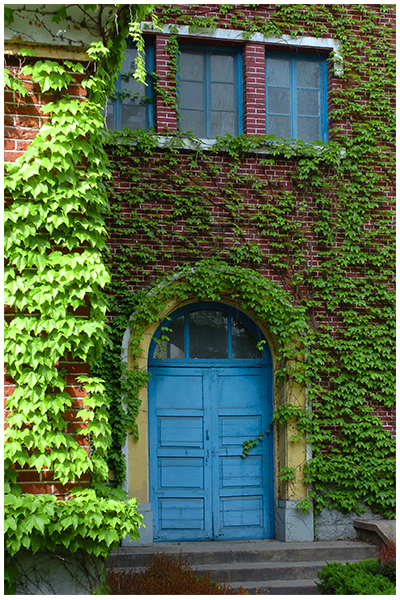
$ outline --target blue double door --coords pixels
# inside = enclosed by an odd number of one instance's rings
[[[203,360],[199,366],[190,364],[154,364],[150,367],[149,402],[150,499],[154,517],[154,541],[166,541],[226,539],[257,539],[273,537],[273,509],[274,493],[272,433],[266,433],[270,428],[272,417],[271,384],[271,366],[262,361],[239,361],[212,365]],[[260,433],[264,433],[263,440],[251,449],[247,457],[242,458],[243,442],[250,439],[257,439]]]

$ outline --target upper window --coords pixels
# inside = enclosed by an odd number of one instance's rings
[[[311,55],[282,53],[278,54],[268,52],[266,56],[266,102],[267,134],[288,139],[297,139],[307,142],[320,141],[327,141],[327,65],[325,59]]]
[[[135,47],[128,44],[123,62],[115,83],[115,89],[113,94],[107,104],[105,113],[107,126],[109,129],[116,130],[126,128],[133,130],[138,129],[148,130],[153,124],[152,93],[150,75],[148,77],[145,85],[134,78],[138,53]],[[145,60],[147,73],[151,73],[152,69],[152,47],[146,44],[146,51]]]
[[[179,126],[181,131],[188,132],[199,138],[212,138],[226,134],[239,135],[242,131],[241,55],[239,51],[210,48],[211,49],[181,48],[179,63]]]

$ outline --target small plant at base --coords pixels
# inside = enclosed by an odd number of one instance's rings
[[[113,564],[107,572],[106,583],[111,595],[231,595],[235,594],[244,595],[250,594],[240,586],[237,590],[226,584],[222,584],[212,581],[209,573],[204,576],[198,574],[191,566],[186,557],[181,554],[177,557],[163,553],[156,553],[150,557],[148,566],[142,571],[136,572],[132,570],[116,572]]]
[[[392,583],[396,583],[396,546],[395,542],[391,541],[388,545],[382,544],[379,552],[378,557],[379,563],[381,567],[381,574],[389,578]]]

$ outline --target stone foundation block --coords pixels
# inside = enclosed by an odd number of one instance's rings
[[[285,542],[298,542],[313,541],[314,537],[313,518],[313,512],[304,513],[301,509],[297,508],[297,501],[291,501],[278,500],[275,515],[275,539]]]

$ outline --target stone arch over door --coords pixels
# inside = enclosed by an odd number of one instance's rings
[[[313,537],[313,515],[312,510],[305,514],[295,506],[307,496],[307,488],[303,481],[303,466],[309,456],[309,450],[304,437],[291,442],[291,437],[299,433],[295,423],[290,421],[275,427],[275,445],[274,449],[276,481],[274,493],[275,521],[274,526],[275,538],[284,541],[311,541]],[[144,386],[140,391],[141,404],[137,420],[139,440],[135,442],[132,437],[128,435],[124,448],[127,471],[125,488],[130,498],[137,498],[139,510],[144,517],[145,528],[141,528],[139,544],[153,544],[153,513],[150,501],[149,474],[149,447],[148,386]],[[158,303],[161,307],[153,321],[143,328],[140,356],[132,356],[129,343],[132,329],[128,326],[123,341],[123,357],[130,369],[147,370],[150,345],[162,321],[177,310],[200,300],[189,292],[184,300],[179,293],[174,297],[173,290],[176,279],[169,282],[172,292],[166,302],[159,288],[152,295],[153,300],[158,292],[164,300]],[[251,311],[243,307],[236,292],[223,291],[219,294],[218,301],[238,309],[254,322],[268,342],[271,353],[274,372],[278,366],[275,358],[278,352],[278,343],[274,335],[270,333],[268,326]],[[273,395],[275,408],[284,403],[305,407],[306,403],[306,388],[287,376],[283,382],[273,382]],[[279,471],[285,467],[295,467],[294,477],[289,481],[279,479]],[[137,544],[124,540],[123,545]],[[294,338],[293,345],[298,342]]]

